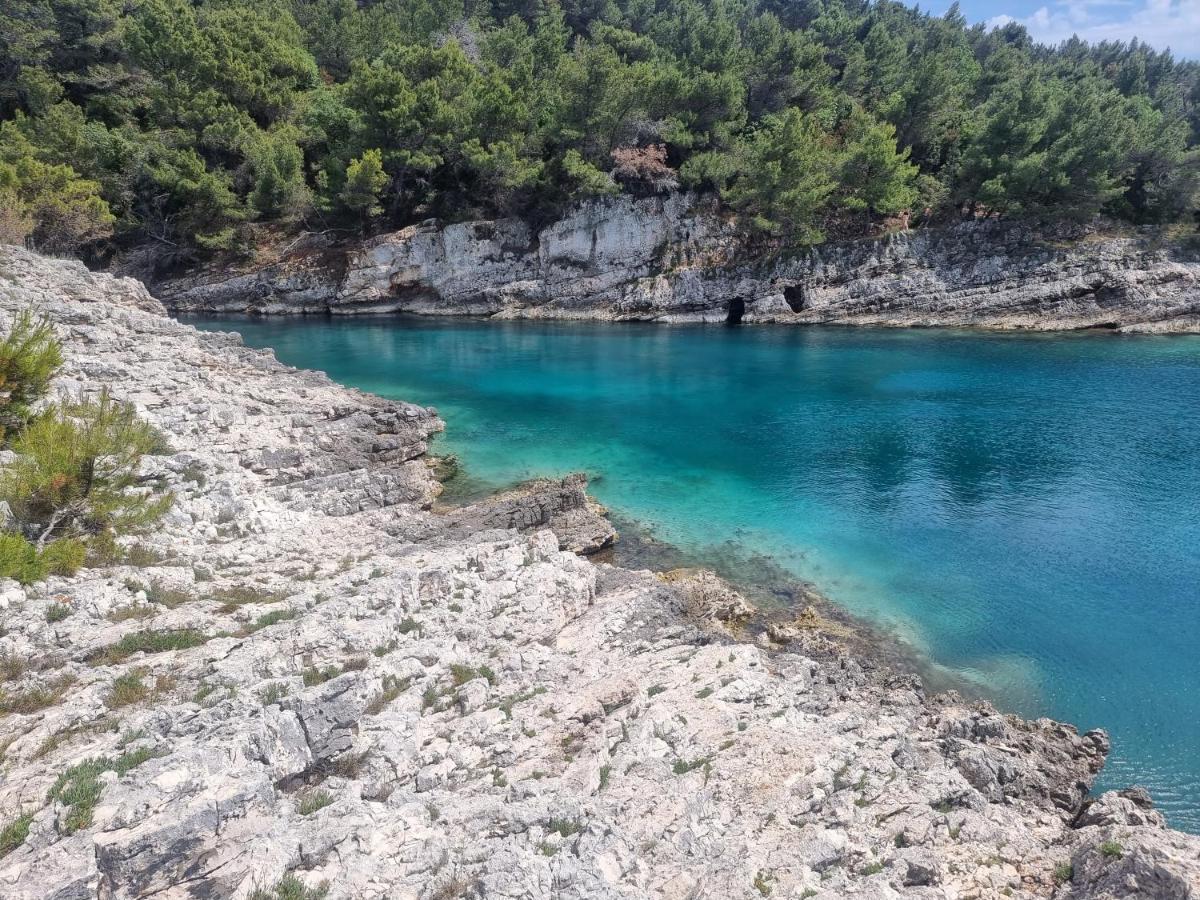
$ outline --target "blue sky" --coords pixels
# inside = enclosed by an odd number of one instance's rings
[[[1169,48],[1179,57],[1200,58],[1200,0],[1001,0],[994,2],[979,0],[962,0],[960,7],[970,21],[999,24],[1009,20],[1019,21],[1027,27],[1035,39],[1047,43],[1056,43],[1075,34],[1090,41],[1139,39],[1159,49]],[[940,12],[949,7],[949,1],[920,4],[929,10]]]

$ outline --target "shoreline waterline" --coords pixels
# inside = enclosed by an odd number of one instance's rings
[[[1200,775],[1192,757],[1189,643],[1200,605],[1188,597],[1194,482],[1186,476],[1187,447],[1200,446],[1195,410],[1200,340],[1183,336],[1130,336],[1115,343],[1092,334],[873,329],[675,327],[661,330],[638,324],[389,319],[209,320],[203,327],[241,330],[252,347],[273,347],[284,363],[325,370],[337,381],[375,393],[437,406],[449,425],[433,452],[458,454],[470,475],[499,486],[578,469],[598,475],[591,489],[607,507],[650,528],[656,538],[697,559],[760,553],[802,583],[816,584],[833,603],[931,660],[1005,710],[1112,730],[1115,749],[1100,789],[1145,781],[1176,826],[1200,831]]]

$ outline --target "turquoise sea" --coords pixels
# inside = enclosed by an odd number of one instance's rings
[[[537,323],[391,318],[196,321],[202,327],[238,330],[251,346],[271,347],[289,364],[323,370],[345,385],[438,407],[448,426],[436,449],[457,454],[471,477],[499,487],[532,476],[584,470],[593,477],[593,492],[621,517],[641,523],[697,559],[760,555],[822,589],[834,601],[906,639],[939,668],[1014,711],[1110,729],[1115,745],[1101,787],[1145,784],[1176,827],[1200,832],[1200,338],[998,334],[940,331]]]

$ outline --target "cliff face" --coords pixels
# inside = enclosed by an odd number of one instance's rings
[[[832,243],[793,255],[754,256],[712,206],[679,194],[640,200],[622,198],[583,204],[568,217],[535,234],[519,220],[417,225],[345,251],[301,242],[277,259],[268,258],[233,274],[203,271],[157,286],[163,301],[181,310],[212,311],[373,313],[401,311],[424,314],[690,322],[727,321],[898,325],[964,325],[1001,328],[1200,331],[1200,255],[1160,241],[1153,231],[1123,237],[1096,235],[1055,243],[1020,225],[989,220],[847,243]]]
[[[1195,898],[1200,892],[1200,839],[1170,831],[1142,792],[1086,796],[1108,748],[1107,737],[1046,720],[1027,722],[953,696],[927,696],[919,681],[850,657],[806,618],[750,642],[738,625],[750,611],[736,593],[710,575],[657,576],[592,563],[572,553],[603,547],[613,533],[586,500],[582,478],[568,478],[441,515],[429,510],[438,489],[427,444],[441,424],[434,411],[363,395],[244,347],[236,335],[202,333],[168,319],[141,286],[0,247],[0,320],[34,303],[50,317],[68,352],[60,388],[111,389],[167,434],[173,451],[146,463],[178,496],[161,528],[137,540],[136,561],[27,587],[1,582],[0,829],[24,813],[28,836],[0,847],[0,894],[9,899],[247,897],[289,875],[336,898],[820,898]],[[134,704],[116,700],[118,678],[146,687]],[[178,650],[151,639],[190,634]]]

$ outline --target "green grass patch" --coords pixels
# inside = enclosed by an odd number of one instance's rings
[[[74,681],[72,676],[64,675],[44,685],[36,685],[17,692],[0,691],[0,714],[9,714],[13,713],[27,715],[57,704]]]
[[[2,858],[23,844],[28,835],[29,827],[33,818],[32,812],[20,816],[6,824],[0,831],[0,858]]]
[[[53,603],[47,608],[46,615],[46,621],[51,624],[63,621],[68,618],[74,613],[74,609],[70,605],[62,603]]]
[[[125,635],[116,643],[106,648],[97,655],[95,661],[100,664],[112,664],[121,662],[138,652],[151,654],[188,649],[205,644],[209,639],[202,631],[192,628],[168,630],[148,630]]]
[[[297,618],[298,613],[290,609],[281,609],[271,611],[260,616],[252,623],[242,628],[241,635],[245,636],[279,623]]]
[[[325,791],[320,789],[307,792],[301,796],[298,806],[298,813],[302,816],[308,816],[330,805],[334,802],[332,795]]]
[[[324,900],[328,893],[329,888],[326,882],[315,888],[307,888],[296,876],[289,873],[282,877],[272,888],[257,888],[249,895],[248,900]]]
[[[105,702],[110,709],[116,709],[142,702],[150,696],[151,690],[142,679],[143,672],[136,671],[123,674],[115,678]]]
[[[302,672],[303,683],[306,687],[310,687],[322,684],[342,674],[343,670],[339,666],[333,665],[329,665],[324,667],[313,667],[306,669]]]
[[[123,776],[155,755],[152,749],[146,748],[124,754],[114,759],[103,757],[89,759],[61,773],[48,793],[47,800],[63,803],[69,809],[61,824],[65,834],[72,834],[91,825],[94,811],[104,790],[98,776],[109,770]]]
[[[222,602],[219,612],[223,614],[228,614],[234,612],[241,606],[253,604],[269,604],[281,602],[287,598],[287,594],[277,591],[270,591],[250,585],[237,585],[219,589],[212,594],[212,598]]]
[[[684,775],[707,766],[711,763],[711,758],[706,756],[690,760],[678,759],[673,765],[672,770],[675,775]]]
[[[377,715],[411,686],[411,679],[401,679],[395,676],[388,675],[383,678],[383,691],[369,703],[365,710],[367,715]]]

